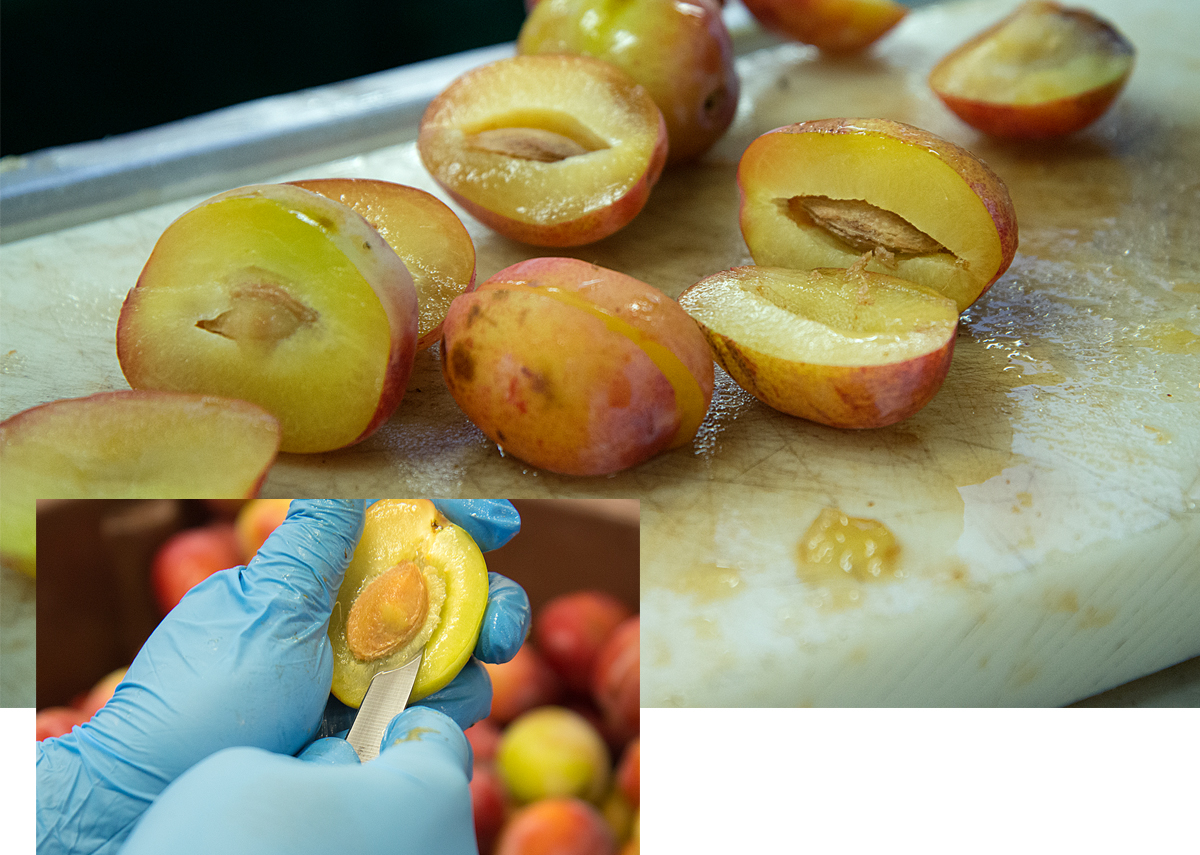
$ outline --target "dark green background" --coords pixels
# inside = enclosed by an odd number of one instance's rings
[[[296,0],[284,3],[219,0],[200,4],[167,0],[3,0],[0,4],[0,154],[27,153],[44,147],[94,139],[150,126],[256,98],[334,82],[449,53],[514,40],[524,16],[523,0],[374,0]]]

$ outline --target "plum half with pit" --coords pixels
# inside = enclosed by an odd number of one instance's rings
[[[740,227],[755,264],[796,269],[849,268],[869,253],[866,269],[925,285],[954,300],[962,312],[976,300],[1009,268],[1018,243],[1016,212],[1004,181],[985,163],[968,150],[921,128],[880,118],[837,118],[807,121],[775,129],[756,138],[745,150],[739,162]]]
[[[165,229],[122,308],[117,327],[117,355],[131,387],[220,395],[251,401],[273,413],[282,425],[281,451],[328,452],[363,440],[385,422],[400,402],[413,366],[419,308],[412,278],[401,259],[369,223],[346,205],[294,185],[251,185],[219,194],[184,213]]]
[[[415,701],[446,686],[470,659],[480,633],[488,595],[488,573],[482,552],[468,533],[445,518],[429,500],[385,500],[373,503],[366,511],[364,530],[345,575],[332,612],[328,631],[334,658],[332,693],[346,705],[358,708],[375,673],[404,665],[423,647],[423,657],[410,697]]]
[[[626,73],[608,62],[585,56],[539,55],[510,57],[470,70],[455,80],[429,104],[421,119],[417,143],[421,160],[433,178],[473,217],[508,238],[538,246],[573,246],[595,242],[623,228],[642,210],[663,168],[667,152],[667,134],[663,116],[649,94]]]

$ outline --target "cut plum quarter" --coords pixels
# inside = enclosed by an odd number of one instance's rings
[[[858,268],[803,271],[749,265],[720,273],[694,284],[681,295],[680,303],[703,327],[718,363],[745,389],[774,409],[822,424],[842,428],[874,428],[893,424],[914,415],[936,395],[949,371],[957,329],[958,311],[954,301],[924,286]]]
[[[244,401],[198,395],[124,390],[50,402],[18,413],[0,423],[0,460],[5,484],[0,505],[0,549],[7,562],[33,576],[35,569],[36,500],[58,498],[249,498],[256,495],[279,450],[280,428],[277,420],[262,408]]]
[[[476,253],[468,231],[453,210],[435,196],[418,188],[382,180],[357,178],[329,178],[296,181],[291,183],[348,205],[376,229],[402,260],[413,278],[419,305],[417,350],[425,349],[440,339],[442,322],[451,301],[459,295],[473,289],[476,275]]]
[[[348,206],[299,187],[281,184],[244,187],[215,196],[182,215],[164,231],[122,308],[117,328],[117,353],[124,374],[132,387],[224,395],[255,402],[277,416],[283,428],[281,451],[322,453],[363,440],[390,416],[402,398],[414,361],[418,311],[416,291],[405,265],[374,228]]]
[[[539,468],[570,475],[604,475],[642,463],[660,452],[690,443],[706,414],[713,391],[713,362],[703,335],[689,316],[668,295],[630,276],[571,258],[536,258],[510,266],[452,304],[443,329],[442,366],[448,389],[461,409],[501,450]]]
[[[423,645],[424,655],[410,696],[414,701],[440,690],[453,679],[472,656],[480,632],[488,596],[488,573],[483,554],[469,534],[445,518],[429,500],[383,500],[367,508],[363,533],[339,590],[328,628],[334,659],[332,692],[342,703],[358,708],[375,673],[404,665]]]
[[[583,56],[515,56],[485,65],[462,75],[432,101],[421,120],[417,144],[421,160],[434,179],[476,219],[509,238],[534,245],[567,246],[586,244],[610,235],[627,224],[641,211],[664,166],[667,149],[666,127],[661,112],[648,93],[627,74],[605,61]]]
[[[968,307],[1002,275],[1014,257],[1018,240],[1015,210],[1004,182],[981,160],[963,148],[922,129],[884,119],[827,119],[798,123],[763,134],[748,146],[739,162],[740,227],[755,264],[806,270],[850,266],[871,252],[868,269],[926,285],[954,300],[961,311]]]
[[[1036,0],[1021,5],[1014,13],[957,48],[938,63],[929,76],[929,86],[947,107],[972,127],[995,136],[1032,139],[1060,136],[1078,131],[1098,119],[1116,99],[1133,70],[1135,47],[1113,26],[1086,9],[1066,8],[1056,3]]]
[[[830,53],[852,53],[865,49],[888,32],[905,17],[908,8],[893,0],[743,0],[744,5],[754,18],[767,29]]]

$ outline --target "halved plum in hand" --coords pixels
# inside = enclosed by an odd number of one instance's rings
[[[403,396],[415,355],[418,309],[413,280],[401,260],[373,227],[350,207],[299,187],[280,184],[247,186],[218,195],[185,212],[164,231],[123,306],[117,328],[117,352],[123,372],[132,387],[230,396],[257,403],[278,417],[283,429],[282,451],[321,453],[363,440],[389,417]]]
[[[1086,9],[1066,8],[1056,3],[1034,0],[1021,5],[1014,13],[962,45],[939,62],[929,75],[929,85],[946,106],[970,126],[994,136],[1031,139],[1060,136],[1080,130],[1098,119],[1117,97],[1131,73],[1135,56],[1134,46],[1110,24]]]
[[[646,90],[620,69],[602,60],[581,56],[512,56],[466,72],[433,100],[422,117],[418,139],[419,156],[434,179],[475,218],[511,239],[542,246],[571,246],[594,242],[624,227],[641,211],[665,164],[668,137],[662,114]]]
[[[442,322],[451,301],[462,293],[472,290],[475,284],[476,260],[474,245],[466,228],[450,207],[433,195],[418,188],[382,180],[359,178],[329,178],[296,181],[291,183],[346,204],[366,219],[380,234],[402,260],[413,278],[419,305],[417,350],[425,349],[440,339]]]
[[[332,692],[342,703],[358,708],[375,673],[404,665],[423,645],[424,656],[410,697],[415,701],[446,686],[470,659],[479,636],[488,597],[488,573],[482,552],[465,530],[449,522],[429,500],[386,500],[373,503],[367,510],[363,533],[340,588],[328,629],[334,657]]]
[[[571,258],[535,258],[510,266],[453,303],[445,323],[442,356],[445,381],[458,406],[502,450],[534,466],[561,474],[584,475],[608,474],[644,462],[657,453],[691,442],[707,411],[713,391],[713,362],[705,339],[696,325],[666,293],[624,274]]]
[[[923,284],[953,299],[961,311],[973,303],[1009,267],[1017,247],[1017,218],[1006,185],[984,162],[965,149],[924,130],[888,119],[840,119],[806,121],[762,134],[747,147],[739,163],[738,180],[741,196],[740,227],[755,264],[799,269],[848,268],[870,252],[867,269]]]
[[[804,271],[750,265],[726,271],[700,281],[681,294],[680,303],[703,327],[717,360],[741,386],[775,410],[838,428],[874,428],[896,423],[916,413],[935,396],[950,368],[959,312],[954,302],[929,288],[859,268]]]
[[[125,390],[56,401],[28,409],[0,422],[0,466],[3,470],[4,487],[0,501],[0,549],[6,561],[31,575],[35,573],[36,500],[58,498],[248,498],[256,495],[279,449],[280,427],[277,420],[262,408],[244,401],[196,395]]]

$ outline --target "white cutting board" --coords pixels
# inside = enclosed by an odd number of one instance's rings
[[[946,51],[1015,7],[1014,1],[957,3],[915,11],[867,57],[832,62],[805,48],[740,34],[741,45],[766,44],[740,57],[744,94],[736,125],[703,164],[667,173],[635,223],[606,241],[568,253],[629,273],[675,295],[703,276],[750,260],[737,227],[736,160],[750,139],[778,125],[825,116],[885,116],[921,126],[976,151],[1009,183],[1020,223],[1020,248],[1011,269],[966,316],[947,383],[929,407],[899,426],[861,433],[832,430],[775,413],[745,394],[720,372],[713,406],[694,444],[611,478],[573,479],[534,470],[500,454],[458,411],[442,383],[435,352],[422,353],[399,413],[367,443],[331,455],[281,457],[263,490],[274,496],[438,495],[491,497],[634,496],[642,499],[644,705],[1061,704],[1200,654],[1200,98],[1199,14],[1192,0],[1088,4],[1115,23],[1139,48],[1137,67],[1124,94],[1102,122],[1065,142],[1017,146],[990,141],[957,122],[926,89],[925,74]],[[198,199],[187,199],[1,246],[3,270],[0,345],[4,416],[44,401],[126,386],[115,357],[114,328],[120,305],[163,227]],[[822,583],[796,575],[800,537],[823,507],[882,522],[899,541],[898,576],[822,597]],[[357,175],[390,179],[437,192],[408,142],[276,178]],[[464,216],[477,245],[480,279],[524,257],[553,254],[501,239]]]

